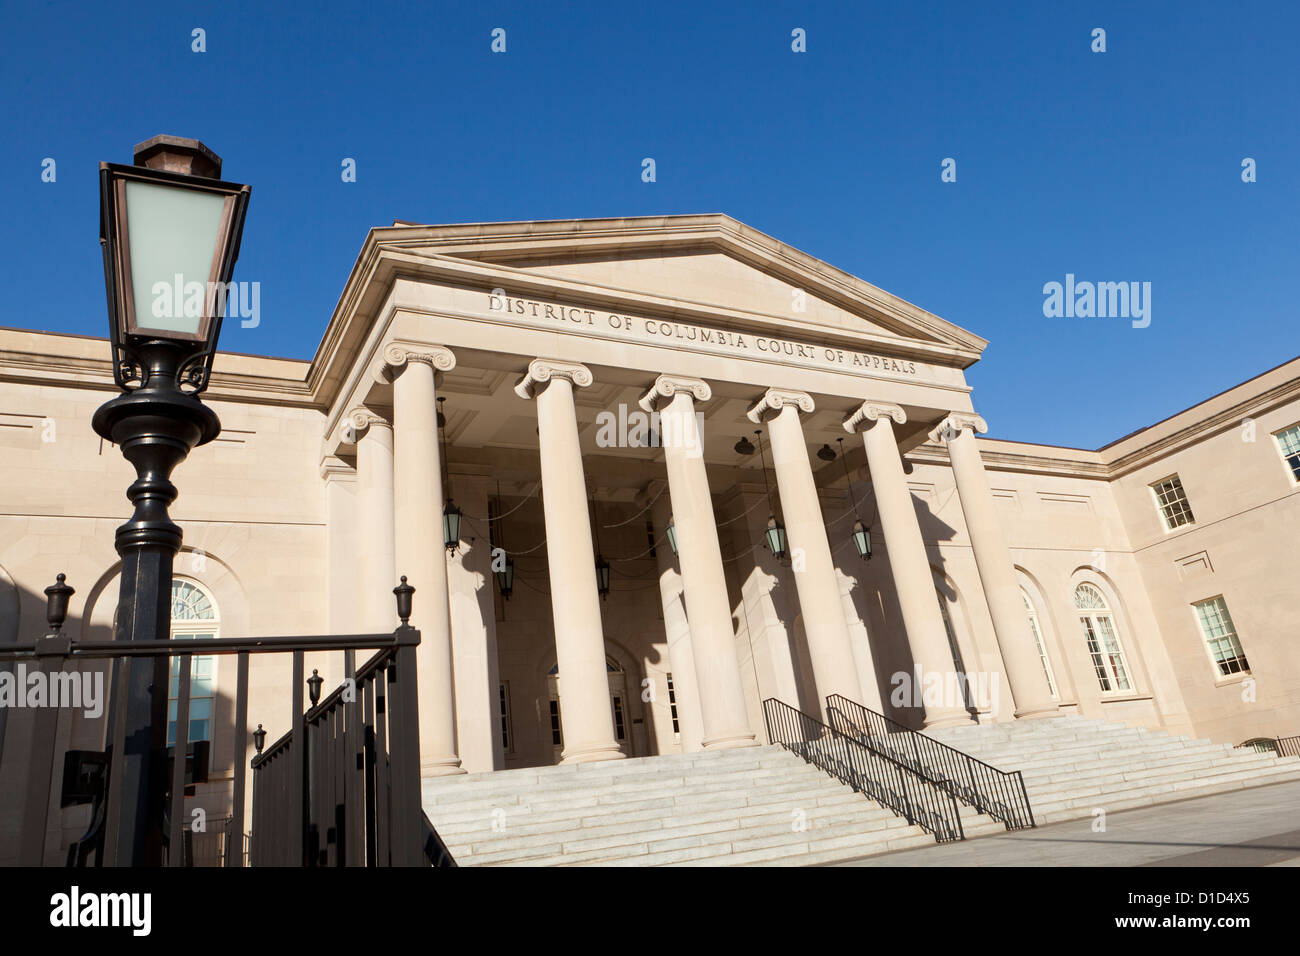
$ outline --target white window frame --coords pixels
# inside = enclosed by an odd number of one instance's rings
[[[1182,528],[1195,526],[1196,520],[1186,489],[1178,473],[1172,473],[1148,485],[1166,532],[1172,532]],[[1179,499],[1166,503],[1161,497],[1159,486],[1176,481]],[[1180,503],[1188,519],[1175,524],[1172,523],[1167,507],[1174,506]]]
[[[1059,687],[1056,680],[1036,606],[1026,587],[1021,586],[1020,590],[1026,607],[1026,611],[1032,637],[1036,647],[1049,688],[1053,700],[1060,701]]]
[[[1252,672],[1239,635],[1227,606],[1225,597],[1221,594],[1196,602],[1191,605],[1194,618],[1215,678],[1217,682],[1230,682],[1251,676]],[[1231,660],[1240,661],[1243,666],[1240,670],[1224,673],[1212,647],[1212,642],[1227,639],[1236,654]],[[1216,636],[1207,633],[1205,619],[1201,612],[1203,606],[1217,604],[1221,613],[1221,621],[1226,622],[1227,634]]]
[[[1072,592],[1072,603],[1082,628],[1090,664],[1103,696],[1131,695],[1136,692],[1133,671],[1123,641],[1116,614],[1110,605],[1105,590],[1091,581],[1083,581],[1076,584]],[[1085,587],[1095,592],[1101,600],[1102,608],[1080,608],[1077,602],[1078,592]],[[1114,654],[1123,670],[1122,678],[1128,686],[1120,687],[1120,673],[1116,669],[1109,650],[1103,643],[1108,629],[1102,626],[1103,619],[1109,626],[1109,633],[1115,642]],[[1108,681],[1114,685],[1108,689],[1102,681],[1104,671]],[[1095,644],[1097,651],[1092,650]]]
[[[215,730],[216,705],[219,697],[218,686],[218,655],[189,655],[191,674],[190,724],[194,721],[194,704],[196,700],[210,700],[207,735],[196,739],[215,742]],[[177,619],[173,616],[170,621],[170,636],[172,640],[196,639],[198,633],[210,634],[210,639],[220,637],[220,610],[210,588],[193,579],[181,576],[173,576],[173,591],[180,585],[186,585],[196,590],[205,597],[212,612],[212,618]],[[167,718],[166,724],[167,746],[175,746],[174,718],[172,712],[173,702],[179,707],[179,696],[171,693],[173,676],[178,680],[180,657],[174,657],[169,660]],[[196,677],[193,670],[202,663],[210,667],[210,694],[195,696],[194,692]],[[194,743],[196,738],[189,735],[188,743]]]
[[[1300,486],[1300,459],[1294,466],[1288,461],[1288,457],[1294,455],[1300,455],[1300,421],[1272,433],[1280,454],[1285,471],[1293,486]],[[1289,451],[1283,441],[1283,435],[1292,431],[1296,432],[1297,451]]]

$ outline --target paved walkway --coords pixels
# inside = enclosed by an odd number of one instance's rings
[[[1044,826],[1031,830],[996,834],[959,843],[918,848],[835,864],[842,866],[1144,866],[1230,867],[1235,866],[1300,866],[1300,782],[1287,782],[1108,814],[1105,833],[1094,833],[1092,817]]]

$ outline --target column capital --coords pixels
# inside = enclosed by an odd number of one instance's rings
[[[988,432],[987,422],[979,415],[973,412],[951,412],[928,433],[928,440],[933,443],[945,443],[957,437],[963,431],[968,429],[974,434]]]
[[[516,394],[525,399],[533,399],[552,378],[568,379],[576,388],[590,386],[594,381],[591,371],[583,364],[554,359],[537,358],[531,361],[525,374],[515,387]]]
[[[648,413],[654,411],[666,401],[670,400],[680,391],[688,392],[696,402],[708,402],[712,395],[711,387],[703,379],[661,373],[656,379],[653,385],[640,399],[638,403],[641,408]]]
[[[863,430],[868,426],[883,418],[889,418],[899,425],[904,424],[907,419],[906,414],[900,406],[894,404],[868,400],[864,402],[844,419],[843,426],[849,433],[856,433]]]
[[[815,409],[814,401],[809,393],[781,388],[769,388],[764,394],[747,412],[748,419],[757,424],[778,413],[788,406],[792,406],[804,414],[811,414]]]
[[[401,340],[395,340],[385,345],[382,354],[383,366],[385,370],[397,371],[409,364],[419,363],[428,365],[437,372],[451,371],[456,365],[456,359],[450,349],[439,345]]]
[[[392,430],[392,425],[389,420],[376,412],[366,407],[358,407],[348,412],[343,421],[340,431],[340,439],[346,444],[355,444],[371,428]]]

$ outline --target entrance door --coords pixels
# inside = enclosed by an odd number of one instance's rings
[[[631,720],[627,703],[627,686],[625,672],[611,659],[607,657],[606,663],[611,712],[615,736],[621,752],[628,756],[634,756],[631,734]],[[558,689],[558,664],[548,672],[548,715],[549,725],[546,729],[550,736],[554,763],[559,764],[564,747],[561,723],[561,704]]]

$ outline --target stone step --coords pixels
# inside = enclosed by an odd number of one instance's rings
[[[598,866],[736,865],[810,865],[935,844],[934,837],[781,747],[766,745],[752,748],[435,778],[422,780],[422,801],[431,820],[461,865]],[[1003,771],[1021,770],[1037,823],[1088,817],[1099,806],[1108,812],[1300,777],[1300,760],[1238,750],[1225,745],[1068,715],[1035,721],[942,729],[931,736]],[[965,806],[959,807],[967,839],[1006,830],[1002,824]]]
[[[684,788],[704,788],[734,781],[736,772],[742,772],[751,780],[788,779],[793,768],[800,765],[802,761],[791,762],[792,755],[787,754],[779,758],[770,758],[762,764],[734,771],[623,776],[612,777],[607,781],[567,778],[560,780],[549,779],[536,783],[504,787],[469,783],[459,786],[442,784],[436,787],[422,787],[422,802],[427,806],[443,806],[471,800],[477,801],[492,800],[502,803],[517,803],[521,797],[559,794],[581,796],[597,792],[606,794],[627,793],[653,795],[662,792],[679,792]]]
[[[1300,779],[1300,765],[1281,765],[1242,772],[1219,773],[1188,779],[1175,779],[1157,783],[1139,783],[1129,787],[1108,789],[1098,794],[1063,793],[1040,804],[1033,804],[1036,820],[1055,822],[1089,815],[1093,809],[1099,807],[1109,813],[1134,807],[1166,802],[1288,780]]]
[[[454,834],[443,839],[468,847],[472,854],[513,840],[563,844],[568,841],[637,835],[643,839],[665,839],[671,831],[689,829],[693,833],[733,831],[746,827],[793,826],[799,807],[760,808],[732,808],[720,811],[690,812],[650,819],[604,818],[586,826],[564,826],[561,821],[538,829],[508,828],[502,833],[480,830]],[[810,827],[838,821],[854,821],[865,831],[886,826],[898,818],[890,811],[879,808],[860,798],[856,801],[816,808],[810,813],[804,810],[804,819]]]
[[[1031,787],[1044,781],[1064,778],[1083,780],[1094,776],[1123,775],[1133,772],[1185,766],[1198,766],[1212,764],[1217,762],[1245,764],[1242,758],[1218,751],[1201,751],[1189,749],[1175,752],[1153,751],[1124,760],[1098,759],[1093,761],[1062,764],[1053,763],[1045,767],[1035,766],[1023,771],[1026,786]]]
[[[568,839],[497,846],[491,844],[466,856],[464,862],[471,864],[496,862],[509,855],[525,852],[540,865],[569,864],[672,852],[706,846],[743,846],[748,849],[807,840],[810,833],[836,833],[885,834],[912,827],[905,820],[891,815],[881,816],[870,813],[870,806],[862,800],[863,813],[843,812],[833,817],[809,820],[806,830],[796,830],[790,817],[758,825],[744,818],[727,821],[724,827],[717,821],[690,825],[666,827],[649,832],[606,833],[595,836],[579,833]]]

